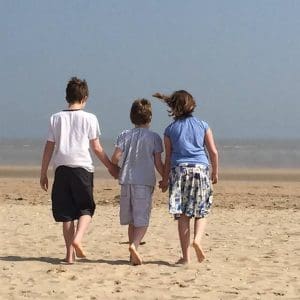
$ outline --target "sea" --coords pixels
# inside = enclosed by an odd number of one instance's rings
[[[290,169],[300,168],[300,140],[281,140],[259,139],[217,139],[217,145],[219,153],[220,168],[292,168]],[[42,154],[45,140],[40,139],[0,139],[0,166],[39,166],[41,162]],[[109,139],[100,140],[108,156],[112,154],[114,147],[114,141]]]

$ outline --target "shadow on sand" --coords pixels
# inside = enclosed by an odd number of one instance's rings
[[[55,265],[66,264],[63,259],[58,258],[46,257],[32,257],[10,256],[1,256],[0,260],[4,261],[13,262],[18,262],[33,261],[42,262]],[[116,259],[118,260],[101,259],[94,260],[88,259],[84,258],[86,259],[78,259],[77,258],[76,263],[97,263],[101,264],[118,265],[130,265],[130,262],[127,260]],[[144,261],[143,264],[146,265],[162,265],[172,267],[177,267],[173,264],[171,264],[165,261],[159,260],[155,260],[157,261]]]

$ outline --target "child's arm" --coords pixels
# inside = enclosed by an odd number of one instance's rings
[[[97,139],[90,140],[90,144],[93,151],[97,157],[105,166],[108,170],[111,175],[116,179],[118,178],[119,168],[111,162],[104,150],[100,142],[99,138],[95,138]]]
[[[171,167],[171,149],[172,151],[171,140],[170,141],[169,137],[166,136],[164,137],[165,153],[165,161],[163,173],[163,177],[161,181],[160,182],[160,187],[162,190],[162,192],[165,192],[168,188],[168,180]]]
[[[216,184],[218,181],[218,153],[214,140],[212,132],[210,128],[207,129],[205,136],[205,145],[208,151],[211,163],[212,169],[211,179],[213,184]]]
[[[161,154],[160,152],[156,152],[155,154],[154,152],[154,162],[156,170],[158,171],[162,178],[163,176],[164,166],[162,161]]]
[[[120,159],[122,155],[122,150],[118,147],[116,147],[112,156],[111,160],[113,164],[118,165]]]
[[[43,190],[47,191],[48,189],[48,180],[47,173],[49,164],[52,157],[53,151],[54,151],[55,143],[51,141],[47,141],[45,145],[43,155],[41,168],[40,177],[40,185]]]

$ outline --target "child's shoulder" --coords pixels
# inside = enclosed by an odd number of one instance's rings
[[[186,120],[191,120],[191,121],[199,126],[204,127],[204,128],[208,127],[208,123],[205,121],[201,119],[194,116],[192,116]]]
[[[56,116],[68,114],[74,113],[78,114],[92,117],[96,117],[96,115],[95,114],[81,109],[75,110],[62,109],[62,110],[56,112],[52,114],[52,116]]]
[[[182,119],[175,120],[168,125],[165,130],[165,133],[167,133],[173,130],[181,130],[183,126],[184,127],[189,126],[187,127],[193,126],[191,127],[197,126],[195,127],[200,127],[206,130],[209,126],[207,122],[203,120],[193,116],[192,116],[190,117],[189,117]]]
[[[75,111],[65,110],[61,110],[51,115],[50,119],[54,121],[57,120],[67,118],[69,117],[66,117],[70,114],[76,114],[77,116],[77,121],[78,119],[78,118],[86,121],[92,123],[97,123],[98,121],[97,117],[95,114],[82,110]]]
[[[207,122],[203,120],[197,119],[197,120],[201,127],[204,127],[202,128],[207,129],[209,126]]]
[[[97,121],[98,123],[98,119],[97,116],[93,113],[83,110],[80,110],[76,111],[80,117],[91,121]]]
[[[82,110],[78,110],[78,113],[91,118],[97,118],[95,114],[88,111]]]
[[[60,116],[62,114],[63,110],[56,112],[51,114],[51,118],[52,117]]]
[[[118,141],[123,140],[127,138],[131,135],[131,129],[125,129],[119,133],[117,137],[117,139]]]
[[[177,120],[173,120],[170,124],[167,125],[166,129],[170,128],[174,126],[175,123],[176,125]]]
[[[161,138],[159,133],[158,133],[154,131],[149,129],[149,134],[154,136],[156,138]]]
[[[125,136],[131,134],[132,130],[133,129],[125,129],[121,131],[118,136]]]

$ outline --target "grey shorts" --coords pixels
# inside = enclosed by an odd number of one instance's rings
[[[121,185],[120,208],[120,224],[123,225],[133,224],[135,227],[139,227],[148,226],[151,212],[152,204],[152,195],[154,190],[153,186],[139,185],[133,185],[130,184],[126,185]]]

